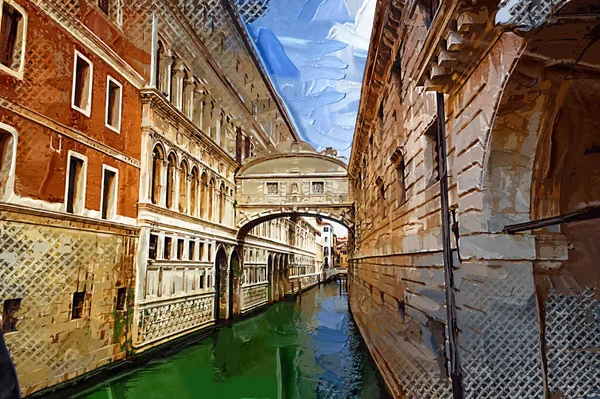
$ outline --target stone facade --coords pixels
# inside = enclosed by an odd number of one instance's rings
[[[453,390],[468,398],[497,397],[517,398],[564,397],[574,398],[593,397],[600,388],[590,362],[599,361],[595,343],[600,335],[597,288],[600,275],[592,261],[596,231],[591,222],[600,196],[597,181],[600,171],[592,136],[597,122],[592,115],[598,110],[598,59],[591,54],[600,48],[583,33],[593,24],[586,19],[569,19],[572,13],[593,15],[594,8],[581,1],[548,3],[547,12],[535,21],[536,31],[521,30],[499,23],[498,7],[508,7],[518,15],[523,2],[438,2],[405,2],[392,0],[378,3],[349,170],[356,207],[355,247],[349,265],[349,302],[359,328],[394,397],[452,397]],[[440,191],[439,141],[445,132],[450,207],[452,268],[444,268]],[[566,138],[574,128],[578,133],[575,142]],[[440,103],[446,117],[438,124]],[[451,321],[457,324],[456,331],[447,327]]]

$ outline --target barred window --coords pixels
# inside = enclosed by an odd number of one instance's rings
[[[278,183],[266,183],[267,187],[267,194],[270,195],[274,195],[278,194]]]
[[[324,182],[312,182],[311,186],[311,190],[312,194],[316,194],[321,195],[324,193]]]

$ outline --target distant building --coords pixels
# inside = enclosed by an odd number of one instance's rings
[[[333,268],[334,260],[334,234],[333,227],[331,224],[324,222],[320,222],[321,238],[321,244],[323,247],[323,267],[325,270]]]

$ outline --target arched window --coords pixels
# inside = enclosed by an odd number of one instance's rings
[[[171,153],[168,158],[167,172],[166,193],[166,208],[173,208],[174,203],[173,198],[174,200],[175,181],[176,175],[176,158],[174,153]]]
[[[188,176],[188,163],[184,160],[181,164],[179,171],[179,196],[178,207],[180,212],[185,213],[187,212],[188,189],[188,185],[189,181]]]
[[[193,78],[189,70],[186,69],[184,72],[183,89],[183,98],[182,111],[188,119],[192,120],[193,116],[193,109],[194,85]]]
[[[182,109],[183,86],[184,68],[182,62],[178,57],[173,57],[173,62],[171,68],[171,88],[170,93],[171,95],[170,100],[173,105],[179,109]]]
[[[14,173],[13,169],[15,149],[15,136],[11,133],[5,130],[0,129],[0,200],[13,188],[9,188],[12,173]]]
[[[198,216],[197,213],[198,205],[197,207],[199,182],[198,177],[198,169],[194,166],[192,169],[191,176],[190,199],[190,214],[193,216]]]
[[[202,175],[200,185],[200,216],[204,218],[206,218],[208,213],[207,210],[207,204],[208,178],[206,173],[202,173]]]
[[[225,189],[225,185],[222,183],[220,187],[219,194],[219,223],[222,223],[224,218],[226,204]]]
[[[150,199],[153,204],[157,204],[160,202],[161,180],[163,166],[164,160],[164,153],[162,149],[158,144],[154,148],[152,156],[152,168],[151,172],[150,193]]]
[[[208,191],[208,219],[212,221],[213,219],[213,215],[214,193],[214,189],[215,183],[214,179],[211,179],[208,188],[207,193]]]
[[[204,96],[204,91],[201,85],[197,81],[194,85],[192,102],[193,104],[193,121],[198,127],[198,128],[202,129],[202,122],[203,124],[202,117],[204,100],[205,94]]]
[[[157,51],[155,63],[155,73],[157,81],[156,82],[156,86],[159,92],[161,92],[167,99],[170,95],[170,81],[169,76],[170,70],[172,66],[173,60],[167,53],[166,49],[161,41],[159,41],[157,47]]]
[[[161,59],[164,55],[164,47],[161,41],[158,41],[157,46],[157,50],[155,56],[154,67],[155,67],[154,71],[155,77],[154,75],[155,80],[154,83],[156,88],[160,90],[161,74],[162,73],[161,68]]]

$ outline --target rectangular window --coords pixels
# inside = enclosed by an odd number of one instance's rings
[[[27,21],[24,10],[15,4],[9,4],[6,0],[2,4],[2,11],[0,25],[0,63],[4,69],[12,74],[15,72],[22,73],[23,69],[23,63],[25,51],[25,34]]]
[[[71,318],[72,320],[81,318],[83,314],[85,295],[85,291],[81,291],[83,292],[75,292],[73,295]]]
[[[202,289],[204,288],[204,284],[205,278],[204,274],[201,274],[199,280],[199,288]]]
[[[438,145],[439,127],[436,119],[424,134],[425,140],[424,162],[426,177],[426,187],[429,187],[439,181],[438,164],[439,160],[438,151]]]
[[[423,0],[423,4],[425,8],[425,24],[428,29],[431,25],[436,15],[440,5],[440,0]]]
[[[150,234],[149,245],[149,256],[148,254],[149,259],[153,259],[153,260],[157,258],[158,244],[158,236],[154,234]]]
[[[18,320],[16,314],[20,310],[21,302],[22,298],[17,298],[15,299],[10,299],[4,300],[3,306],[2,329],[4,333],[17,331],[16,325]]]
[[[107,127],[116,132],[120,132],[122,107],[122,85],[110,76],[107,77],[106,108],[106,118],[105,122]]]
[[[117,195],[117,170],[104,165],[103,170],[102,198],[101,203],[101,215],[102,219],[112,219],[116,215],[117,203],[116,197]]]
[[[312,182],[311,185],[311,193],[313,194],[322,195],[324,192],[324,182]]]
[[[270,195],[277,195],[278,193],[278,183],[274,182],[275,183],[271,182],[272,183],[266,183],[267,190],[267,194]]]
[[[195,255],[195,249],[196,243],[194,240],[190,240],[188,246],[189,244],[188,252],[188,256],[189,260],[196,260]]]
[[[76,51],[75,54],[72,91],[72,107],[78,111],[89,117],[91,112],[92,87],[93,67],[92,62],[80,53]]]
[[[163,254],[163,259],[167,259],[165,260],[171,259],[172,247],[172,238],[170,237],[165,237],[164,243]]]
[[[85,161],[82,156],[69,153],[67,169],[66,206],[66,212],[78,214],[82,214],[85,204],[85,174],[86,170],[85,165]]]
[[[204,260],[204,244],[205,243],[201,242],[199,244],[199,259],[200,261]]]
[[[328,227],[324,227],[323,231],[326,232],[330,231],[329,230],[329,228]]]
[[[177,258],[178,260],[182,260],[183,259],[184,249],[184,239],[178,239],[177,246]]]
[[[121,287],[123,288],[118,288],[117,293],[116,311],[120,311],[125,310],[127,293],[127,288],[125,287]]]
[[[208,261],[211,261],[211,244],[208,244],[208,249],[207,247],[208,255],[207,253],[208,259]]]
[[[406,202],[406,198],[405,175],[405,167],[404,160],[400,160],[395,166],[396,173],[397,191],[397,204],[400,205]]]
[[[98,5],[101,10],[107,15],[108,15],[109,11],[109,0],[98,0]]]

